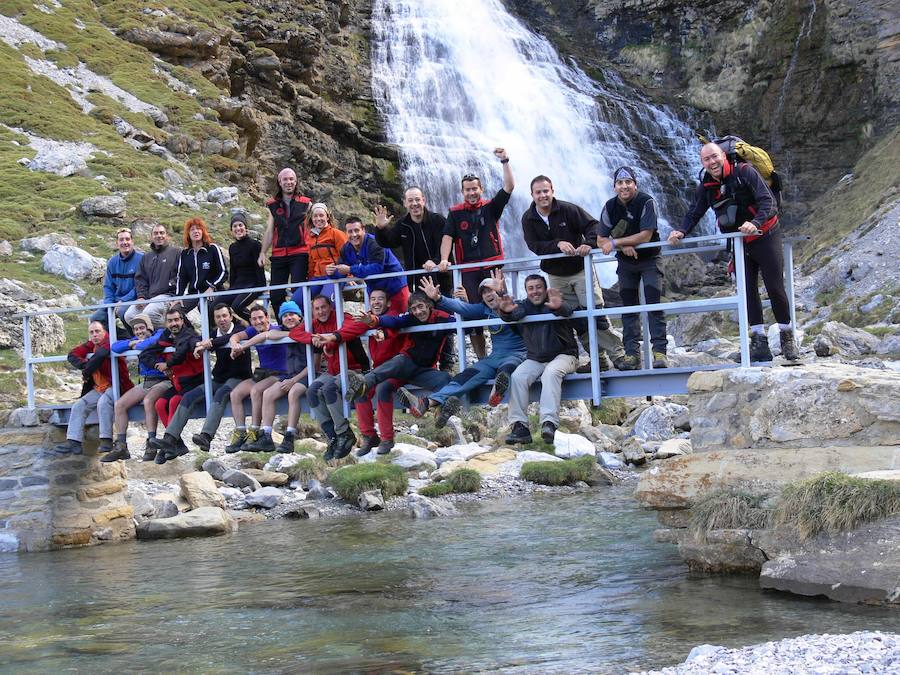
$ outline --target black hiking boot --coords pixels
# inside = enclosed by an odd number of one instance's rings
[[[130,459],[131,457],[125,442],[117,440],[113,444],[113,449],[100,459],[101,462],[111,462]]]
[[[209,453],[212,439],[206,432],[202,432],[197,434],[192,435],[191,441],[200,449]]]
[[[530,444],[533,440],[529,429],[527,425],[521,421],[513,422],[510,432],[505,440],[505,444]]]
[[[379,445],[381,441],[380,437],[376,435],[364,435],[362,444],[357,451],[356,456],[361,457],[365,456]]]
[[[800,355],[796,343],[793,329],[789,329],[780,331],[780,341],[782,354],[785,359],[789,361],[796,361],[800,359]]]
[[[654,351],[653,356],[652,367],[655,369],[661,369],[668,368],[669,364],[667,356],[664,352],[660,352]]]
[[[338,436],[335,450],[333,455],[333,459],[338,460],[342,459],[348,456],[356,445],[358,440],[352,430],[348,430],[347,432]]]
[[[349,403],[361,397],[366,393],[367,387],[366,381],[363,375],[356,371],[350,370],[347,375],[348,388],[345,394],[345,398]]]
[[[750,337],[750,362],[770,362],[774,359],[769,346],[767,336],[763,334],[752,333]]]
[[[112,439],[108,438],[100,438],[98,448],[98,454],[102,454],[110,452],[113,448]]]
[[[641,357],[636,354],[626,354],[614,361],[615,368],[621,371],[626,371],[639,370],[641,367]]]
[[[555,435],[557,428],[553,422],[549,421],[545,421],[541,427],[541,437],[544,443],[551,444],[554,442]]]
[[[488,406],[495,407],[501,403],[503,398],[509,387],[510,381],[509,373],[505,371],[499,371],[496,375],[493,389],[488,401]]]
[[[249,452],[271,452],[275,450],[275,445],[270,433],[260,430],[257,439],[251,443],[246,444],[242,449]]]
[[[155,460],[158,451],[150,445],[149,440],[149,438],[145,445],[142,457],[142,462],[150,462]]]
[[[225,452],[229,454],[233,454],[242,450],[248,442],[248,437],[247,432],[235,429],[232,434],[229,444],[225,448]]]
[[[422,417],[429,407],[428,399],[417,395],[405,387],[401,387],[398,391],[404,407],[408,408],[413,417],[419,418]]]
[[[440,429],[445,427],[451,416],[458,414],[462,407],[462,402],[457,396],[450,396],[442,405],[435,421],[435,427]]]
[[[59,444],[52,449],[56,454],[74,454],[79,455],[83,453],[83,448],[80,442],[68,439],[64,442]]]
[[[386,439],[381,441],[376,451],[378,455],[386,455],[390,453],[394,447],[395,443],[393,439]]]
[[[276,448],[276,452],[284,454],[290,454],[294,452],[294,447],[296,436],[294,432],[286,431],[280,444]]]
[[[335,452],[337,448],[338,439],[337,435],[329,438],[327,448],[323,456],[323,460],[326,461],[333,459]]]

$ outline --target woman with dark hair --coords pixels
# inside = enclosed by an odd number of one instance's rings
[[[324,203],[316,203],[308,209],[305,220],[306,236],[309,248],[308,280],[329,279],[326,270],[327,266],[338,262],[341,248],[348,240],[346,234],[337,227],[337,223],[332,213]],[[323,294],[329,297],[333,297],[334,283],[310,287],[310,299]],[[292,298],[299,306],[303,306],[303,299],[302,288],[298,288],[294,293]],[[309,308],[304,308],[305,312],[309,313]]]
[[[176,279],[176,295],[209,294],[213,292],[223,290],[227,269],[224,255],[220,247],[213,243],[203,218],[190,218],[185,224],[184,235],[184,248],[179,257]],[[187,300],[178,300],[172,303],[173,308],[180,306],[185,314],[199,305],[199,299],[195,298]],[[213,302],[208,302],[208,311],[210,321],[209,325],[213,326],[212,315]]]
[[[258,264],[262,246],[258,240],[249,235],[245,214],[241,212],[232,214],[230,228],[235,241],[229,245],[229,290],[262,287],[267,285],[264,268]],[[260,296],[262,292],[250,292],[223,296],[218,300],[230,305],[234,313],[242,319],[245,323],[249,323],[249,308]]]

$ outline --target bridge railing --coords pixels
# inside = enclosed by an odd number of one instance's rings
[[[735,270],[735,293],[723,297],[609,308],[596,308],[591,290],[586,291],[587,308],[575,311],[572,318],[588,318],[589,354],[593,358],[598,352],[596,317],[641,313],[642,319],[644,362],[651,368],[649,328],[646,312],[659,310],[672,314],[736,310],[738,317],[741,365],[750,366],[747,303],[744,291],[746,274],[743,252],[743,234],[731,233],[688,238],[680,245],[673,246],[664,241],[637,245],[636,249],[660,248],[663,256],[723,251],[729,239],[734,250]],[[67,361],[67,355],[35,356],[32,351],[32,318],[41,315],[75,313],[83,314],[102,308],[107,311],[110,345],[117,340],[116,308],[123,305],[146,304],[135,300],[121,303],[99,304],[73,308],[55,308],[14,315],[23,320],[23,342],[28,408],[35,408],[34,367],[42,364]],[[277,289],[301,289],[304,324],[307,331],[312,332],[311,287],[333,282],[340,291],[333,294],[338,329],[344,324],[344,291],[348,285],[361,286],[364,294],[364,306],[368,309],[368,290],[365,282],[402,276],[419,276],[427,274],[424,269],[367,276],[363,279],[348,277],[239,289],[244,293],[262,293]],[[461,286],[461,272],[484,268],[502,267],[511,293],[515,294],[520,274],[537,272],[539,261],[571,257],[563,253],[450,266],[454,288]],[[403,329],[404,333],[440,330],[454,331],[459,348],[460,372],[468,366],[464,338],[466,328],[503,324],[501,319],[464,320],[457,314],[456,321],[442,326],[420,326]],[[173,296],[173,300],[198,299],[202,339],[210,338],[209,307],[234,291],[229,290],[209,293]],[[784,237],[785,283],[790,306],[792,325],[795,320],[793,284],[793,244],[800,238]],[[586,289],[592,289],[596,276],[594,264],[615,261],[615,254],[604,255],[596,249],[583,258]],[[591,358],[591,397],[595,405],[600,405],[602,390],[598,359]],[[205,401],[208,410],[212,400],[209,351],[203,351]],[[348,366],[346,343],[339,344],[342,386],[346,391]],[[518,323],[564,320],[551,314],[527,317]],[[119,397],[118,368],[112,367],[112,384],[114,399]],[[110,354],[112,359],[138,355],[136,351]],[[313,346],[307,345],[307,363],[313,364]],[[310,366],[307,374],[310,385],[317,375]],[[288,338],[272,342],[290,343]],[[479,298],[468,298],[472,302]]]

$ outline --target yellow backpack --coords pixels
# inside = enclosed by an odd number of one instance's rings
[[[715,143],[721,147],[730,161],[735,162],[740,161],[749,163],[758,171],[773,193],[779,206],[781,202],[781,194],[784,187],[780,176],[775,170],[772,159],[764,149],[750,144],[739,137],[734,135],[728,135],[710,140],[702,134],[698,134],[699,140],[705,144],[711,142]]]

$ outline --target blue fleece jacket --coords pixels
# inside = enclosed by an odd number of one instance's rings
[[[133,300],[137,298],[135,284],[135,276],[144,253],[133,250],[125,259],[118,253],[111,257],[108,262],[103,286],[104,290],[104,303],[110,303]]]
[[[517,327],[502,323],[498,325],[486,327],[491,336],[492,354],[512,354],[526,351],[526,346]],[[467,303],[457,299],[442,296],[436,304],[437,308],[445,312],[459,314],[463,320],[474,320],[494,318],[500,317],[483,303]]]
[[[403,267],[390,249],[384,248],[377,242],[373,234],[366,234],[359,252],[348,242],[341,248],[339,263],[348,265],[352,276],[362,279],[373,275],[404,271]],[[369,292],[376,290],[384,290],[390,298],[408,284],[404,275],[396,277],[366,281]],[[336,273],[331,276],[337,278],[343,275]]]
[[[155,351],[151,354],[140,354],[138,358],[140,376],[146,378],[158,378],[162,377],[161,373],[153,366],[162,360],[162,352]],[[156,346],[160,337],[163,333],[164,329],[160,328],[150,336],[136,343],[134,349],[138,351],[142,352]],[[112,351],[120,354],[130,350],[130,343],[133,338],[124,338],[113,343],[111,347]]]

